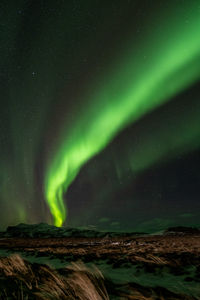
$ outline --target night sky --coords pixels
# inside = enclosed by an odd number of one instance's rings
[[[66,225],[78,227],[89,227],[103,230],[155,232],[175,225],[200,226],[200,100],[200,0],[173,0],[169,1],[131,0],[47,0],[21,0],[15,1],[1,0],[0,5],[0,91],[1,99],[0,118],[0,229],[5,229],[9,224],[46,222],[58,226]]]

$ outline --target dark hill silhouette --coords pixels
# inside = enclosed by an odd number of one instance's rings
[[[24,238],[28,237],[37,238],[49,238],[56,237],[54,238],[67,237],[82,237],[89,238],[94,237],[98,238],[111,237],[119,237],[117,236],[123,237],[143,235],[147,233],[129,232],[114,232],[100,231],[88,229],[82,229],[67,227],[61,227],[61,228],[51,225],[45,224],[47,223],[31,224],[24,224],[22,223],[15,226],[8,226],[7,230],[5,232],[1,232],[0,237],[19,237]]]

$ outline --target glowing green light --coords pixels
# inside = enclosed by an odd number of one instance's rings
[[[120,62],[120,67],[118,68],[119,61],[101,82],[96,89],[95,93],[84,96],[85,110],[74,122],[72,130],[67,133],[64,130],[58,150],[48,166],[46,175],[45,192],[46,198],[53,216],[55,225],[61,226],[66,217],[66,211],[63,200],[63,195],[79,171],[82,165],[86,163],[89,159],[101,151],[124,127],[138,119],[148,112],[163,104],[183,89],[187,88],[191,84],[200,77],[200,40],[199,36],[200,28],[200,17],[195,5],[190,3],[190,8],[188,11],[188,18],[189,22],[183,23],[184,15],[184,11],[178,10],[175,15],[167,16],[166,21],[161,21],[157,26],[162,28],[161,32],[152,29],[152,33],[148,37],[144,37],[143,47],[137,49],[130,41],[129,50],[129,54],[121,55]]]

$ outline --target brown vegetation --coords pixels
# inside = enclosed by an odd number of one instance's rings
[[[102,275],[100,271],[94,267],[89,269],[81,262],[72,264],[63,270],[63,275],[45,265],[32,265],[26,261],[25,261],[18,255],[12,255],[11,257],[1,258],[0,261],[0,274],[1,280],[0,299],[16,299],[20,300],[29,299],[54,300],[61,299],[76,300],[74,299],[97,300],[105,300],[109,299],[107,292],[105,288]]]
[[[30,300],[34,299],[43,300],[73,300],[77,299],[84,300],[108,300],[109,298],[101,272],[96,267],[88,268],[81,262],[73,263],[66,268],[56,271],[45,265],[30,264],[30,263],[24,260],[18,255],[11,255],[13,256],[2,258],[0,260],[0,299],[3,300],[13,299],[20,300]],[[177,295],[162,288],[147,288],[136,284],[132,284],[125,287],[126,292],[117,291],[117,289],[112,291],[112,296],[114,291],[116,298],[111,299],[119,299],[123,300],[127,299],[134,300],[181,300],[193,300],[198,298],[181,295]],[[109,286],[109,282],[105,283]]]
[[[188,295],[176,294],[162,287],[146,287],[142,285],[134,283],[132,279],[128,282],[120,286],[115,284],[108,278],[104,279],[102,274],[95,266],[88,268],[85,263],[94,263],[100,260],[105,261],[113,270],[127,267],[136,266],[137,272],[154,273],[162,274],[166,271],[174,276],[186,274],[185,267],[194,267],[195,275],[193,279],[197,287],[200,286],[200,238],[193,236],[173,236],[149,236],[145,237],[108,239],[84,238],[67,238],[59,239],[55,238],[37,239],[12,238],[0,240],[0,248],[8,249],[15,253],[16,251],[35,255],[35,257],[39,257],[59,258],[65,262],[72,262],[67,267],[55,270],[47,266],[34,263],[32,264],[24,260],[18,255],[15,254],[9,257],[4,257],[0,258],[0,300],[7,300],[11,299],[22,300],[30,300],[34,299],[43,300],[51,300],[66,299],[73,300],[77,299],[84,300],[97,300],[106,299],[123,300],[127,299],[134,300],[189,300],[200,299]],[[190,275],[186,275],[188,280],[191,280]]]

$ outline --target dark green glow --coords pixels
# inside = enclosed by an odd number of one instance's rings
[[[146,130],[141,131],[137,137],[137,142],[135,142],[133,135],[133,143],[128,145],[124,150],[122,161],[119,157],[114,160],[114,164],[116,168],[116,172],[119,179],[120,180],[128,170],[136,174],[146,170],[156,164],[168,161],[179,155],[183,155],[188,152],[198,149],[200,145],[200,105],[199,101],[191,101],[191,105],[188,105],[188,110],[183,110],[181,106],[179,111],[173,112],[172,109],[166,114],[158,119],[150,122],[145,129]]]
[[[200,41],[199,37],[200,23],[199,13],[196,9],[196,5],[190,3],[190,7],[184,7],[189,10],[188,15],[188,22],[184,23],[184,11],[178,10],[175,15],[161,16],[168,21],[160,21],[156,28],[161,26],[161,32],[156,29],[147,37],[144,37],[143,46],[138,54],[135,45],[129,44],[129,54],[121,55],[119,68],[119,60],[113,68],[113,69],[97,87],[95,92],[84,96],[86,107],[79,119],[74,122],[72,131],[63,133],[60,144],[56,153],[47,169],[45,187],[45,195],[56,226],[61,226],[66,217],[66,211],[63,200],[63,195],[72,181],[73,181],[80,169],[89,159],[100,152],[124,127],[140,118],[145,114],[168,101],[173,96],[190,85],[199,78],[200,72],[200,63],[199,59],[200,51]]]
[[[142,147],[134,147],[132,154],[129,158],[129,166],[134,173],[142,171],[150,167],[156,163],[162,160],[167,160],[177,156],[179,154],[183,154],[188,152],[199,148],[200,144],[200,120],[199,116],[200,110],[200,106],[198,106],[196,111],[192,110],[188,113],[186,111],[184,116],[176,116],[176,120],[169,122],[166,124],[160,124],[156,131],[152,133],[151,137],[146,137]]]
[[[0,178],[0,197],[1,225],[6,226],[21,222],[28,223],[35,223],[43,221],[50,222],[50,215],[46,208],[42,191],[42,178],[39,178],[38,173],[42,174],[42,164],[38,157],[42,158],[41,149],[45,148],[45,141],[44,136],[48,129],[47,122],[49,116],[52,102],[54,102],[58,92],[64,84],[61,80],[55,80],[55,73],[58,78],[62,77],[64,67],[63,62],[60,58],[65,50],[65,43],[64,37],[67,30],[67,18],[54,18],[50,25],[48,13],[46,14],[44,9],[41,13],[37,14],[40,10],[40,1],[32,5],[39,6],[35,10],[31,5],[26,9],[26,1],[22,0],[17,3],[11,2],[7,2],[3,9],[4,13],[1,19],[4,28],[1,35],[2,43],[0,60],[1,72],[1,78],[0,87],[1,91],[0,130],[0,167],[1,171]],[[62,28],[60,36],[55,33],[59,27]],[[52,60],[52,56],[56,57],[56,63]],[[47,5],[51,10],[51,3],[48,2]],[[53,2],[52,7],[56,7]]]

